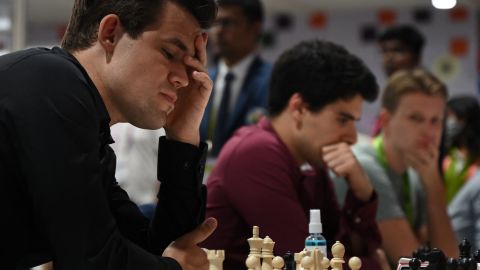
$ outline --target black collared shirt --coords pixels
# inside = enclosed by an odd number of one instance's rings
[[[0,237],[2,244],[0,248],[0,260],[4,269],[25,269],[53,259],[55,270],[68,269],[180,269],[179,265],[172,259],[158,256],[170,242],[199,224],[204,216],[204,191],[201,184],[206,148],[203,143],[200,148],[160,138],[158,177],[162,184],[155,216],[151,222],[141,214],[115,180],[115,156],[109,145],[112,141],[109,126],[110,118],[100,95],[84,69],[75,58],[60,48],[47,49],[37,48],[0,56]]]

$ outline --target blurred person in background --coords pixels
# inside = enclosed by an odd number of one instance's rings
[[[377,195],[368,179],[349,147],[357,141],[356,123],[360,118],[364,101],[374,101],[378,94],[378,87],[375,77],[359,58],[338,45],[327,41],[312,40],[302,42],[284,52],[274,65],[269,94],[269,115],[261,119],[259,123],[239,129],[225,145],[208,180],[207,216],[218,218],[219,225],[216,231],[203,245],[212,249],[225,249],[226,255],[224,263],[225,269],[234,270],[245,269],[245,260],[249,252],[247,239],[252,236],[252,225],[258,225],[263,235],[268,235],[276,242],[275,251],[281,255],[288,251],[302,251],[309,232],[309,209],[321,209],[323,225],[323,234],[327,240],[328,252],[337,239],[346,246],[346,257],[360,256],[365,269],[380,269],[383,261],[379,258],[381,239],[375,217],[377,209]],[[331,179],[327,173],[330,168],[347,179],[348,193],[344,207],[340,207],[336,198]]]
[[[446,141],[446,151],[448,154],[445,158],[443,163],[444,177],[447,190],[447,203],[451,202],[455,195],[461,188],[477,171],[480,160],[480,106],[476,97],[470,96],[458,96],[450,99],[447,103],[447,116],[445,129]]]
[[[268,86],[271,70],[271,64],[265,62],[259,55],[257,49],[262,32],[264,16],[264,9],[260,0],[218,0],[219,12],[210,32],[210,39],[214,54],[217,59],[216,66],[210,69],[209,73],[214,83],[214,89],[212,94],[201,125],[201,138],[212,142],[211,156],[217,156],[224,143],[230,138],[235,130],[246,124],[254,124],[265,112],[267,101]]]
[[[439,248],[449,257],[456,257],[458,251],[454,234],[449,220],[445,198],[445,190],[442,177],[438,168],[438,156],[448,93],[445,85],[425,69],[416,68],[411,70],[400,70],[390,77],[383,92],[380,119],[383,128],[382,133],[374,138],[373,142],[365,144],[358,144],[353,147],[355,155],[370,179],[379,197],[379,206],[376,219],[379,225],[383,241],[382,245],[392,265],[396,266],[400,257],[411,256],[412,252],[429,243],[434,247]],[[335,181],[340,201],[344,197],[347,189],[342,181]]]
[[[447,199],[449,202],[448,211],[458,242],[465,238],[469,240],[474,250],[480,249],[480,174],[478,167],[480,160],[480,106],[477,98],[473,96],[458,96],[449,100],[447,104],[446,139],[448,150],[448,155],[445,159],[444,166],[444,174],[447,191]]]
[[[424,36],[414,27],[410,25],[397,25],[387,28],[378,38],[378,43],[380,50],[383,70],[388,79],[394,72],[404,69],[411,69],[421,65],[422,54],[425,42]],[[381,123],[377,117],[372,133],[376,137],[382,130]]]

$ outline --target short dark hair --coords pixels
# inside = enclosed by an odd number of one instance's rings
[[[450,99],[447,103],[447,107],[456,117],[460,121],[464,123],[464,126],[461,132],[454,136],[449,147],[466,147],[468,151],[470,161],[477,161],[480,157],[480,105],[478,99],[472,96],[457,96]]]
[[[311,111],[319,111],[328,104],[341,100],[349,100],[359,94],[367,101],[374,101],[378,94],[378,86],[375,76],[366,66],[361,59],[350,53],[343,47],[328,41],[313,40],[302,42],[282,54],[277,61],[274,66],[270,83],[269,104],[269,112],[272,117],[281,113],[286,107],[291,96],[295,93],[299,93]]]
[[[114,14],[118,15],[123,27],[130,37],[137,38],[144,30],[148,26],[154,23],[157,19],[160,12],[167,1],[173,2],[184,8],[193,15],[202,28],[208,28],[213,22],[216,16],[217,8],[215,0],[75,0],[72,10],[72,14],[64,37],[62,41],[62,47],[68,51],[74,51],[88,48],[95,42],[99,24],[102,18],[109,14]]]
[[[220,8],[221,7],[236,6],[241,8],[244,14],[250,22],[263,22],[264,18],[264,8],[260,0],[218,0],[217,2]]]
[[[378,41],[383,42],[393,40],[398,40],[407,46],[411,52],[417,56],[417,58],[420,58],[425,43],[425,39],[423,35],[414,27],[409,25],[397,25],[399,26],[394,26],[387,29],[379,36]]]

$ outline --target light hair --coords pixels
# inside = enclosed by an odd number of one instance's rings
[[[429,96],[440,96],[447,100],[448,96],[448,92],[446,86],[435,76],[433,74],[422,68],[415,68],[413,69],[401,70],[394,73],[390,78],[387,83],[382,96],[382,108],[383,108],[392,113],[396,110],[400,100],[405,95],[411,93],[422,93]]]

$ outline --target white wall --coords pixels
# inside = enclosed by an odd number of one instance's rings
[[[269,10],[265,28],[267,32],[273,32],[276,40],[274,47],[262,49],[262,55],[272,63],[282,51],[304,39],[318,38],[325,39],[341,44],[364,60],[376,75],[381,87],[385,84],[385,77],[382,71],[379,54],[379,50],[375,42],[365,42],[361,37],[361,30],[364,25],[373,26],[379,34],[386,28],[377,22],[377,9],[366,8],[364,9],[352,9],[320,10],[328,16],[327,23],[324,29],[312,29],[309,25],[309,18],[312,13],[319,10],[315,9],[283,9]],[[424,66],[431,70],[447,84],[451,96],[458,94],[477,94],[477,51],[478,45],[477,12],[470,8],[466,20],[459,22],[452,22],[449,18],[450,11],[445,11],[430,9],[431,15],[430,22],[422,24],[416,23],[412,17],[412,13],[415,8],[407,7],[393,9],[397,15],[396,23],[409,23],[417,26],[426,38],[427,42],[424,50],[423,61]],[[358,127],[361,132],[370,133],[373,126],[374,119],[380,107],[378,101],[364,107],[363,115]],[[459,58],[451,55],[449,51],[450,40],[456,37],[468,38],[469,46],[468,54]],[[279,13],[289,14],[294,22],[291,28],[287,30],[280,29],[275,23],[275,18]],[[439,72],[439,61],[446,61],[453,67],[455,72]]]

